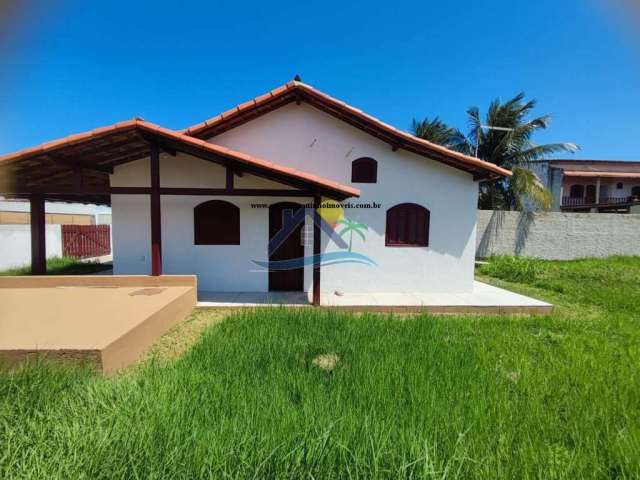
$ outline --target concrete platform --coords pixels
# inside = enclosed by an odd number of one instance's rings
[[[473,293],[444,294],[408,293],[348,294],[340,296],[333,294],[321,294],[321,307],[357,311],[401,312],[459,313],[512,314],[518,313],[531,314],[547,314],[552,312],[554,306],[542,301],[476,281]],[[217,292],[199,292],[197,307],[204,308],[246,308],[268,306],[310,307],[310,298],[306,292],[227,293]]]
[[[89,361],[102,373],[112,373],[134,362],[155,339],[190,313],[196,302],[197,285],[195,276],[44,276],[40,277],[0,277],[0,363],[12,365],[35,356],[43,356],[56,360]]]

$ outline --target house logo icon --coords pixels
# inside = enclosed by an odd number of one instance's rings
[[[325,205],[318,209],[320,214],[315,215],[315,209],[311,207],[301,208],[296,211],[285,209],[282,213],[282,227],[270,240],[268,246],[269,258],[297,228],[305,225],[307,217],[329,238],[329,244],[333,244],[339,249],[315,255],[309,255],[283,260],[252,260],[253,263],[269,271],[278,271],[299,269],[308,265],[314,265],[316,261],[322,266],[341,264],[361,264],[371,266],[376,266],[376,262],[366,255],[353,251],[354,237],[366,242],[366,236],[364,232],[368,231],[368,225],[346,218],[342,213],[330,215],[325,213],[329,207]]]

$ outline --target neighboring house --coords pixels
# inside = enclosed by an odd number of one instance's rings
[[[534,163],[533,169],[554,195],[554,209],[565,211],[582,211],[628,213],[640,204],[640,162],[589,160],[542,160]]]
[[[313,292],[313,303],[320,304],[320,293],[354,293],[469,292],[473,289],[478,181],[509,176],[510,172],[478,159],[463,155],[402,132],[302,82],[294,81],[183,131],[169,130],[138,119],[87,132],[0,158],[0,168],[11,166],[20,173],[3,192],[31,196],[33,208],[37,211],[42,198],[68,198],[82,196],[84,201],[111,203],[113,216],[114,274],[198,274],[199,291],[256,292],[287,290]],[[342,202],[343,208],[324,207],[318,215],[303,206],[329,199]],[[28,165],[46,164],[55,182],[29,171]]]
[[[76,225],[86,225],[111,224],[111,210],[109,207],[96,205],[88,205],[77,203],[69,203],[47,202],[45,206],[45,224]],[[8,199],[0,197],[0,224],[30,224],[30,218],[29,212],[30,208],[29,202],[24,200]]]

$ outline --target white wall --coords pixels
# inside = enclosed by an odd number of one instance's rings
[[[251,260],[268,260],[268,209],[251,208],[251,204],[264,203],[266,199],[254,197],[162,196],[161,204],[163,272],[169,274],[197,274],[200,290],[264,292],[268,290],[268,275]],[[114,274],[151,274],[149,197],[137,195],[112,195],[114,267]],[[197,204],[213,199],[229,201],[241,208],[241,244],[224,246],[194,245],[193,209]],[[223,188],[226,181],[226,172],[222,167],[187,155],[179,154],[175,158],[164,154],[161,158],[161,185],[167,187],[180,187]],[[113,186],[149,185],[149,161],[145,159],[118,167],[112,179]],[[284,188],[279,184],[246,174],[235,178],[235,184],[240,188]],[[311,287],[311,271],[305,273],[305,291]],[[280,201],[291,201],[291,198],[269,199],[269,203]]]
[[[615,255],[640,255],[640,215],[630,214],[585,213],[563,212],[520,212],[480,210],[478,214],[477,256],[483,258],[495,255],[516,255],[555,260],[565,260],[588,257],[605,257]]]
[[[76,214],[91,215],[108,214],[112,213],[110,207],[91,204],[87,204],[60,202],[45,202],[45,213],[68,214]],[[25,212],[30,212],[30,203],[27,201],[13,200],[5,200],[0,196],[0,211]]]
[[[291,104],[214,138],[212,142],[350,185],[351,161],[365,155],[378,160],[378,184],[353,184],[363,192],[361,198],[347,200],[356,203],[376,202],[382,204],[381,209],[348,209],[346,216],[369,225],[365,243],[355,238],[353,251],[369,256],[378,266],[347,264],[322,267],[322,291],[329,294],[337,290],[347,293],[370,292],[466,292],[472,290],[475,243],[477,185],[467,173],[401,150],[393,153],[390,146],[309,106]],[[268,209],[251,209],[251,203],[275,203],[286,199],[233,197],[225,199],[241,207],[241,246],[193,246],[193,206],[209,198],[163,196],[162,201],[163,252],[164,271],[168,273],[197,273],[201,290],[224,291],[267,291],[267,272],[256,273],[250,259],[266,259],[268,236]],[[115,273],[149,273],[149,199],[142,197],[112,196]],[[431,211],[430,246],[425,248],[384,247],[386,209],[403,202],[415,202]],[[207,162],[182,155],[175,157],[161,155],[161,183],[166,186],[223,187],[225,170]],[[147,160],[117,167],[112,177],[112,184],[118,186],[140,186],[149,184]],[[246,175],[235,183],[240,186],[264,185],[265,181]],[[312,268],[305,268],[305,289],[311,289]],[[334,244],[328,245],[328,238],[323,236],[324,251],[338,250]],[[288,199],[305,204],[306,199]]]
[[[31,236],[30,225],[13,224],[7,225],[2,224],[0,227],[0,270],[29,265],[31,261]],[[45,224],[46,238],[46,246],[47,258],[58,256],[62,256],[62,238],[61,225]]]

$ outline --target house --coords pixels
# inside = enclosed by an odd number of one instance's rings
[[[389,125],[300,81],[293,81],[215,117],[181,131],[167,129],[138,118],[0,157],[0,194],[30,198],[32,210],[32,255],[35,272],[43,271],[42,207],[44,200],[67,201],[76,200],[111,205],[113,218],[114,274],[196,274],[200,291],[231,292],[305,291],[318,306],[321,294],[368,293],[469,293],[473,289],[478,181],[510,176],[509,171],[418,138]]]
[[[109,207],[96,205],[90,205],[78,203],[69,203],[47,202],[45,206],[45,224],[70,225],[107,225],[111,224],[111,211]],[[28,201],[7,199],[0,197],[0,225],[8,225],[10,224],[21,225],[30,223],[30,206]],[[0,249],[3,247],[0,241]]]
[[[543,160],[534,163],[533,169],[554,195],[554,209],[565,211],[583,211],[622,213],[628,213],[640,204],[640,162],[622,161],[587,160]]]

